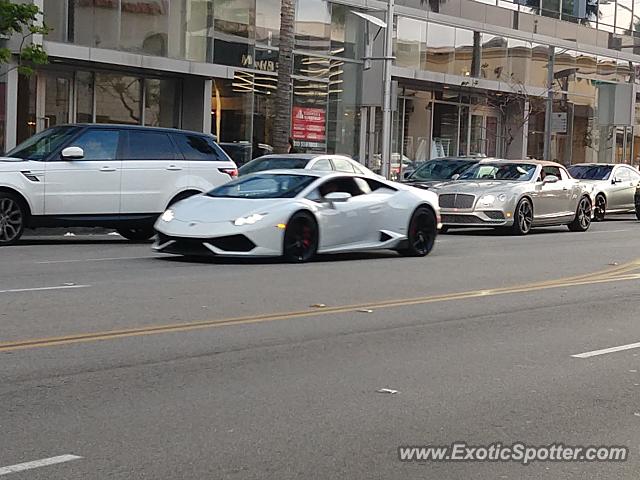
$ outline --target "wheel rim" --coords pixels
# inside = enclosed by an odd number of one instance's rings
[[[434,239],[429,215],[425,213],[419,213],[413,220],[410,232],[411,238],[411,243],[416,252],[422,255],[427,254],[432,247]]]
[[[522,232],[528,232],[531,228],[533,216],[531,206],[528,201],[523,201],[520,205],[518,211],[518,223],[519,227]]]
[[[287,236],[287,241],[285,247],[287,252],[294,258],[298,260],[305,260],[309,258],[313,252],[315,245],[314,227],[307,221],[302,219],[295,222],[290,226],[291,230]]]
[[[599,195],[596,199],[595,210],[595,214],[596,218],[604,218],[605,214],[606,202],[605,198]]]
[[[586,229],[590,225],[591,219],[591,206],[589,201],[584,197],[580,202],[578,216],[578,220],[581,228]]]
[[[6,243],[15,240],[19,235],[22,228],[23,220],[22,211],[17,202],[10,198],[0,199],[0,241]]]

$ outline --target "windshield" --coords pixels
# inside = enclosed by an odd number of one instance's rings
[[[614,167],[610,166],[577,165],[569,168],[569,172],[573,178],[579,179],[594,180],[608,180]]]
[[[239,169],[239,175],[245,175],[250,173],[254,173],[262,171],[278,169],[304,169],[310,160],[311,159],[291,157],[293,158],[281,157],[269,157],[265,158],[259,158],[251,161]]]
[[[249,198],[253,199],[276,198],[293,198],[318,178],[317,177],[306,175],[276,174],[257,174],[241,178],[218,187],[207,194],[208,196],[216,198]]]
[[[520,163],[480,163],[471,167],[460,175],[459,180],[480,179],[500,180],[511,181],[528,181],[532,179],[536,169],[536,164]]]
[[[419,167],[409,176],[408,180],[449,180],[454,174],[459,174],[475,163],[475,161],[467,160],[435,160],[424,163]]]
[[[60,126],[45,130],[31,137],[7,153],[7,157],[19,158],[26,160],[42,160],[47,158],[48,156],[62,145],[73,135],[80,129],[80,127],[70,126]]]

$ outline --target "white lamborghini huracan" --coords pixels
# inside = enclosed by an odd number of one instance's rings
[[[245,176],[221,186],[205,194],[192,197],[175,204],[156,221],[157,239],[153,247],[158,252],[190,256],[263,257],[283,256],[287,261],[302,262],[310,260],[317,253],[333,253],[383,249],[392,249],[409,256],[426,256],[433,248],[440,221],[437,195],[432,192],[392,182],[353,174],[302,170],[274,170]]]

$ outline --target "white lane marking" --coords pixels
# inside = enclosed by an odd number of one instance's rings
[[[43,291],[58,290],[71,289],[88,288],[92,285],[62,285],[60,286],[39,287],[33,288],[28,288],[12,289],[0,290],[0,294],[5,293],[17,293],[37,291]]]
[[[640,342],[630,344],[614,347],[598,350],[591,351],[583,353],[572,355],[571,356],[575,358],[579,358],[583,359],[606,354],[629,350],[633,349],[640,348]]]
[[[59,260],[54,260],[40,261],[34,262],[37,264],[52,264],[67,263],[90,262],[110,261],[121,260],[130,260],[145,259],[152,258],[150,255],[145,257],[115,257],[99,258],[81,259]]]
[[[67,462],[81,459],[84,457],[68,454],[59,456],[47,458],[29,462],[22,463],[4,467],[0,467],[0,476],[43,467]]]

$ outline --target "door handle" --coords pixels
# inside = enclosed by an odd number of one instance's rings
[[[99,170],[102,172],[112,172],[116,171],[116,168],[114,167],[108,166],[104,166]]]
[[[178,171],[182,170],[182,167],[175,165],[170,165],[166,167],[166,170],[174,171]]]

